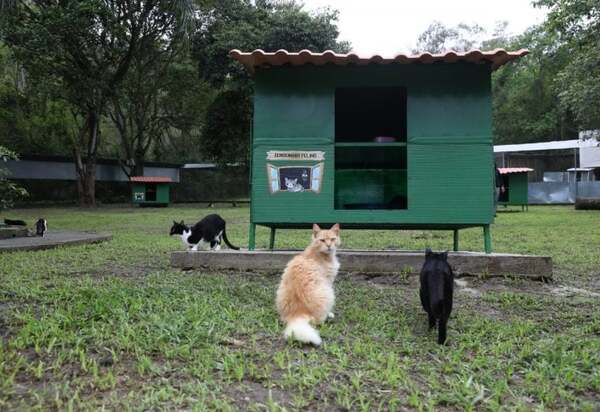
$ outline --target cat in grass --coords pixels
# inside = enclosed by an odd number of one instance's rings
[[[312,326],[323,322],[328,318],[333,318],[332,310],[334,305],[335,299],[333,284],[338,272],[340,265],[336,256],[336,249],[340,245],[339,224],[335,224],[328,230],[322,230],[316,223],[313,227],[312,242],[302,253],[294,257],[286,266],[276,295],[276,304],[279,315],[286,324],[284,336],[305,343],[309,343],[318,346],[323,342],[316,329]]]
[[[191,250],[196,251],[200,248],[204,250],[206,249],[215,250],[220,250],[222,240],[230,249],[239,250],[239,248],[231,244],[228,239],[226,233],[226,221],[217,214],[212,214],[205,217],[194,225],[190,227],[182,222],[174,222],[170,230],[170,236],[177,235],[181,237],[183,243]]]
[[[434,253],[428,248],[425,253],[425,261],[420,274],[420,298],[423,308],[428,313],[429,329],[434,328],[438,322],[438,344],[444,344],[446,340],[446,336],[447,322],[452,310],[453,299],[454,277],[453,271],[447,261],[447,252],[441,253]]]

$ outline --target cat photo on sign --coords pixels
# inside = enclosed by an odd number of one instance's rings
[[[292,178],[285,177],[285,187],[287,191],[292,192],[301,192],[305,190],[302,184],[298,183],[298,178],[290,179]]]
[[[310,167],[305,167],[280,167],[279,172],[280,190],[291,192],[300,192],[306,190],[310,190],[310,177],[311,171]]]
[[[279,167],[271,164],[267,164],[267,172],[269,184],[269,189],[271,193],[284,192],[290,192],[294,193],[301,192],[312,192],[319,193],[321,189],[323,170],[323,162],[312,166],[283,166]]]

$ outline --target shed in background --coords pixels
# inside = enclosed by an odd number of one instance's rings
[[[498,168],[501,179],[501,188],[505,189],[499,194],[498,204],[506,206],[521,206],[522,210],[528,209],[528,173],[533,171],[533,169],[524,167],[518,168]]]
[[[132,189],[132,202],[141,206],[168,206],[170,202],[170,186],[172,182],[172,178],[165,176],[135,176],[130,178]]]

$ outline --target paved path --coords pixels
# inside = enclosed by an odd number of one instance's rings
[[[47,249],[65,245],[73,245],[104,242],[112,239],[112,235],[106,234],[66,231],[54,231],[50,230],[44,237],[19,237],[0,240],[0,252],[18,251],[25,250],[36,250]]]

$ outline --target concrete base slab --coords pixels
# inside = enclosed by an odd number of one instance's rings
[[[9,239],[17,237],[23,237],[28,236],[28,231],[26,227],[20,226],[0,226],[0,239]]]
[[[281,250],[274,251],[264,250],[246,251],[220,250],[222,251],[175,252],[171,253],[171,266],[183,269],[228,270],[274,272],[281,273],[288,261],[301,251]],[[496,253],[490,254],[472,252],[449,252],[448,260],[456,275],[494,276],[518,275],[537,279],[552,279],[552,257]],[[418,274],[424,262],[424,252],[404,251],[378,251],[342,250],[338,253],[342,272],[371,273],[401,273]]]
[[[103,242],[112,239],[112,235],[104,234],[82,232],[62,231],[53,231],[46,232],[44,237],[33,236],[29,237],[18,237],[0,240],[0,252],[47,249],[67,245],[74,245]]]

